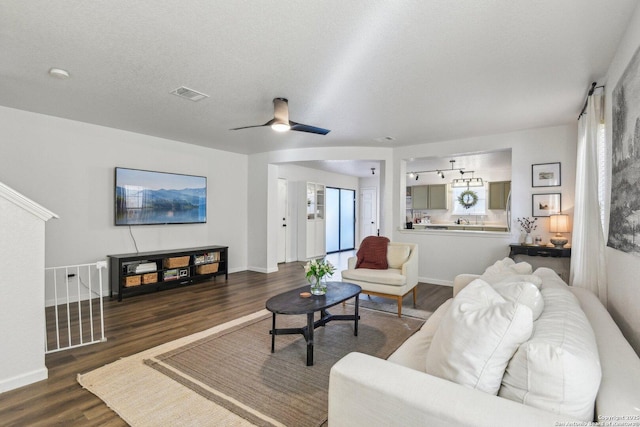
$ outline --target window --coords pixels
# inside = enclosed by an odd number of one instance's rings
[[[487,207],[487,192],[486,187],[473,187],[465,188],[467,187],[452,188],[452,197],[453,215],[486,215]],[[471,207],[467,208],[460,203],[458,199],[461,195],[468,191],[474,192],[477,198],[477,202]],[[473,201],[473,198],[466,197],[468,201]]]

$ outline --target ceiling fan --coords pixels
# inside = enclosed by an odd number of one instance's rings
[[[289,131],[290,130],[325,135],[330,132],[330,130],[317,127],[294,122],[289,120],[288,104],[288,100],[284,98],[273,98],[274,108],[274,118],[265,123],[265,124],[240,127],[231,129],[229,130],[236,130],[259,127],[270,126],[273,130],[281,132]]]

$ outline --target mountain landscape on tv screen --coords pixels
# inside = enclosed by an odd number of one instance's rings
[[[121,225],[154,224],[181,223],[199,223],[206,222],[206,188],[166,189],[144,189],[138,194],[133,194],[128,190],[119,186],[116,190],[116,224]]]

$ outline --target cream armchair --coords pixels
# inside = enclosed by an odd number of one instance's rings
[[[343,281],[359,285],[362,289],[362,293],[370,295],[396,299],[398,306],[398,317],[402,316],[402,301],[404,296],[413,291],[413,303],[416,304],[416,286],[418,282],[418,248],[416,244],[395,242],[389,242],[387,249],[387,261],[390,267],[385,270],[379,269],[355,268],[357,257],[348,258],[348,269],[341,272]]]

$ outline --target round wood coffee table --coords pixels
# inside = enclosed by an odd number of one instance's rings
[[[327,282],[327,294],[320,296],[312,295],[308,297],[302,297],[301,293],[310,291],[310,286],[301,287],[272,297],[266,303],[266,309],[272,312],[272,328],[270,332],[272,336],[271,352],[275,352],[275,335],[302,334],[305,338],[307,346],[307,366],[313,366],[314,329],[324,325],[333,320],[354,320],[354,336],[358,336],[358,321],[359,295],[362,287],[351,283],[341,282]],[[276,314],[293,315],[307,314],[307,325],[300,328],[290,328],[276,329]],[[332,315],[326,309],[355,297],[354,315]],[[314,322],[314,313],[321,311],[321,318]]]

